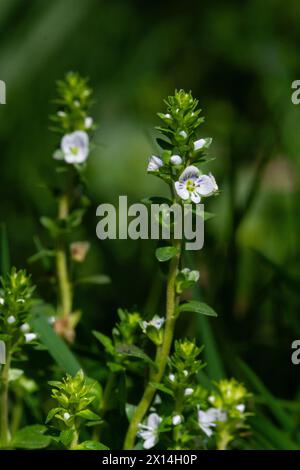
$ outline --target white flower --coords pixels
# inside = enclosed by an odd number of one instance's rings
[[[199,426],[205,434],[209,437],[213,434],[213,430],[212,429],[210,429],[215,427],[217,422],[222,422],[226,421],[227,416],[226,413],[225,413],[220,410],[216,408],[209,408],[208,410],[204,411],[200,410],[200,408],[198,408],[198,422]]]
[[[83,131],[76,131],[70,134],[67,134],[62,138],[61,143],[61,149],[64,154],[64,159],[67,163],[74,164],[78,164],[82,163],[87,159],[89,150],[89,139],[87,133]]]
[[[68,412],[65,412],[63,416],[65,420],[69,420],[71,416]]]
[[[144,321],[141,322],[141,326],[144,332],[145,332],[148,326],[152,326],[158,330],[160,330],[165,321],[165,319],[156,315],[149,321],[150,322]]]
[[[209,396],[208,398],[208,402],[209,400],[212,404],[215,400],[215,397],[213,396]]]
[[[190,165],[184,170],[179,179],[175,184],[175,189],[179,197],[184,200],[188,200],[190,198],[193,202],[197,204],[201,201],[201,196],[207,197],[215,193],[218,189],[215,179],[212,175],[202,175],[197,167]]]
[[[172,155],[170,158],[170,162],[174,165],[180,165],[182,162],[182,158],[178,155]]]
[[[182,272],[188,281],[198,282],[200,275],[199,271],[195,270],[190,270],[189,268],[185,268],[180,272]]]
[[[189,396],[193,394],[194,393],[194,389],[192,388],[187,388],[184,390],[184,394],[185,396]]]
[[[30,327],[28,323],[25,323],[21,325],[20,330],[24,333],[26,333],[30,331]]]
[[[0,305],[4,305],[4,302],[5,304],[4,298],[0,297]]]
[[[167,113],[163,116],[167,119],[172,119],[172,118],[171,114]]]
[[[179,135],[185,139],[187,138],[187,133],[183,130],[179,132]]]
[[[239,412],[243,413],[245,410],[245,406],[244,404],[240,404],[236,406],[236,408]]]
[[[10,315],[7,319],[8,324],[12,324],[15,323],[16,319],[13,315]]]
[[[65,117],[66,115],[67,114],[63,111],[58,111],[57,114],[59,117]]]
[[[51,316],[49,317],[48,317],[47,321],[49,325],[53,325],[54,324],[56,319],[55,320],[55,316]]]
[[[194,150],[196,151],[200,150],[204,147],[206,143],[206,139],[201,138],[201,139],[198,140],[194,142]]]
[[[212,138],[202,138],[194,142],[194,151],[196,152],[202,150],[203,148],[207,148],[211,145],[212,141]]]
[[[154,405],[159,404],[163,403],[162,402],[162,400],[159,394],[157,394],[154,399],[153,403]]]
[[[147,170],[149,172],[151,172],[159,170],[159,168],[163,166],[163,162],[159,157],[152,155],[149,159]]]
[[[189,373],[188,372],[187,370],[183,370],[183,373],[185,377],[187,377]]]
[[[142,438],[144,440],[143,447],[148,450],[156,445],[158,441],[158,429],[160,422],[161,424],[162,419],[159,415],[155,413],[151,413],[148,417],[146,423],[146,425],[143,424],[139,424],[139,429],[138,436]]]
[[[174,382],[175,380],[175,375],[172,373],[170,373],[168,377],[171,382]]]
[[[181,424],[182,421],[182,417],[179,415],[174,415],[172,418],[172,424],[175,426]]]
[[[93,123],[93,118],[89,116],[87,116],[84,121],[84,124],[86,129],[90,129],[92,127]]]
[[[37,337],[38,336],[34,333],[25,333],[24,335],[26,343],[28,343],[36,339]]]

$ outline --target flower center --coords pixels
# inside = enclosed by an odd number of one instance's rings
[[[71,152],[73,155],[77,155],[79,150],[78,147],[74,146],[70,147]]]
[[[193,192],[195,188],[195,184],[194,180],[191,180],[191,179],[187,181],[186,184],[186,188],[189,192]]]

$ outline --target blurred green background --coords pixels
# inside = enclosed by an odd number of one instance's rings
[[[287,399],[299,398],[299,371],[291,362],[291,342],[300,337],[299,302],[300,277],[298,240],[300,233],[299,186],[300,142],[300,108],[291,103],[291,82],[299,77],[300,3],[296,0],[284,4],[279,0],[258,1],[162,2],[80,0],[0,0],[0,78],[7,84],[7,104],[0,107],[0,142],[1,152],[0,219],[7,224],[13,263],[19,267],[27,266],[38,284],[39,292],[49,301],[54,296],[44,279],[41,266],[26,263],[35,250],[33,239],[36,234],[45,237],[38,220],[40,216],[54,213],[54,203],[45,185],[51,180],[54,169],[52,154],[57,145],[57,137],[49,131],[49,114],[54,110],[55,82],[71,69],[89,77],[95,93],[95,101],[92,113],[98,126],[93,143],[94,149],[89,159],[88,186],[93,203],[85,219],[84,227],[73,239],[89,239],[93,244],[84,271],[109,274],[112,280],[110,286],[89,287],[76,291],[76,301],[84,314],[78,337],[79,346],[91,343],[90,328],[109,333],[116,319],[117,307],[135,308],[149,315],[163,313],[164,301],[162,288],[164,280],[153,254],[155,244],[150,241],[99,241],[96,237],[96,206],[103,202],[117,203],[119,195],[126,194],[132,202],[151,195],[162,195],[165,190],[159,180],[146,174],[147,157],[156,151],[154,126],[158,124],[155,112],[164,110],[163,99],[177,88],[190,89],[198,100],[206,118],[200,137],[213,136],[211,154],[217,159],[206,168],[214,173],[222,191],[220,196],[207,201],[207,210],[217,215],[205,225],[205,249],[191,258],[201,273],[200,296],[217,310],[219,318],[204,324],[195,318],[184,317],[178,329],[178,334],[213,340],[229,376],[235,373],[235,358],[239,356],[248,363],[275,395]]]

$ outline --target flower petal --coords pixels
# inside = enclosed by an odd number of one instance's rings
[[[148,417],[147,422],[147,426],[148,426],[153,429],[156,429],[159,425],[161,423],[162,419],[157,413],[151,413]]]
[[[206,175],[201,175],[196,184],[196,190],[198,194],[202,196],[206,196],[206,197],[211,195],[216,191],[215,187],[215,183],[211,178],[210,176]]]
[[[196,204],[200,203],[201,199],[201,198],[197,192],[195,191],[191,193],[191,198],[192,202],[194,202]]]
[[[189,165],[191,166],[186,167],[182,174],[181,174],[179,178],[179,182],[183,182],[183,183],[190,179],[195,179],[199,177],[200,173],[199,169],[195,166],[193,165]]]
[[[184,184],[179,181],[178,181],[176,182],[175,183],[175,189],[178,195],[181,199],[186,200],[189,198],[189,192],[186,188]]]
[[[143,445],[144,449],[148,450],[155,446],[158,441],[158,439],[156,435],[153,435],[146,440],[145,441]]]
[[[149,159],[147,170],[147,171],[152,172],[150,171],[155,171],[159,170],[160,167],[163,166],[163,161],[159,157],[152,155]]]

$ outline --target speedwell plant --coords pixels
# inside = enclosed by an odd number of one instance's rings
[[[166,266],[165,312],[154,312],[148,317],[135,310],[118,309],[118,319],[110,337],[98,331],[92,332],[104,349],[105,361],[100,365],[93,355],[80,357],[80,364],[70,348],[76,340],[75,328],[82,316],[73,304],[74,289],[81,281],[101,283],[108,281],[107,277],[94,275],[84,280],[76,278],[75,264],[84,262],[89,250],[89,241],[77,239],[76,232],[90,203],[85,178],[85,169],[92,146],[91,134],[95,127],[90,112],[92,92],[87,81],[75,73],[69,73],[58,85],[57,110],[52,116],[53,130],[59,135],[52,160],[56,171],[56,184],[50,188],[57,204],[55,217],[43,216],[40,221],[49,234],[46,247],[36,238],[38,252],[29,261],[41,261],[55,290],[55,307],[45,308],[40,299],[34,298],[34,287],[26,271],[13,269],[2,278],[0,290],[0,383],[0,447],[7,449],[25,448],[30,449],[40,448],[102,450],[111,444],[110,436],[116,428],[121,430],[114,442],[119,442],[126,449],[225,449],[239,447],[239,443],[249,432],[247,424],[249,394],[243,385],[232,379],[204,385],[200,379],[204,365],[201,359],[202,348],[197,346],[194,340],[180,338],[174,341],[175,324],[182,311],[215,317],[215,311],[205,303],[194,300],[185,301],[181,298],[199,282],[200,273],[184,264],[185,241],[175,236],[175,221],[170,218],[168,222],[171,235],[171,240],[160,240],[156,253],[157,260]],[[213,174],[202,172],[202,164],[211,160],[207,154],[212,138],[199,137],[198,130],[203,121],[198,103],[190,93],[180,90],[166,100],[166,111],[158,114],[163,124],[158,128],[161,134],[157,141],[161,151],[149,158],[147,172],[165,182],[170,192],[170,198],[150,198],[150,203],[158,199],[169,206],[176,204],[183,208],[190,204],[195,218],[197,205],[220,193]],[[12,367],[13,363],[26,360],[28,346],[48,350],[59,366],[50,369],[49,400],[44,403],[38,383],[24,376],[23,371]],[[20,423],[27,422],[19,403],[28,395],[41,423],[21,428]],[[62,367],[68,373],[62,378]]]

